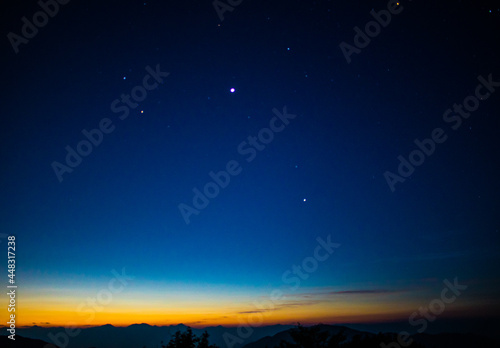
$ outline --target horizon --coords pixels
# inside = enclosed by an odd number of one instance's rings
[[[255,327],[280,326],[297,326],[297,324],[306,327],[321,325],[341,326],[352,325],[356,326],[371,325],[375,326],[380,325],[407,325],[409,321],[401,319],[403,320],[391,321],[357,322],[339,322],[335,323],[321,322],[300,322],[294,321],[272,324],[261,324],[253,326]],[[206,328],[214,328],[218,327],[231,328],[236,328],[241,326],[241,324],[227,325],[201,325],[198,323],[188,324],[184,323],[170,324],[150,324],[142,322],[137,322],[126,325],[116,325],[109,323],[96,325],[76,326],[70,326],[73,328],[87,329],[88,328],[96,328],[106,326],[110,326],[118,328],[126,328],[132,326],[136,326],[145,325],[153,327],[172,327],[181,326],[188,327],[199,330]],[[481,319],[483,320],[500,321],[500,319],[496,317],[440,317],[440,322],[467,321]],[[32,325],[28,325],[18,326],[18,328],[31,328],[35,327],[48,328],[60,328],[67,327],[67,325],[40,325],[34,324]],[[8,326],[0,325],[0,328],[8,328]]]
[[[385,344],[397,336],[407,335],[407,323],[399,322],[389,326],[342,324],[333,325],[327,324],[304,325],[297,323],[289,325],[256,326],[252,328],[230,327],[219,326],[203,327],[192,327],[182,324],[163,326],[154,326],[144,323],[131,325],[127,327],[116,327],[110,324],[84,328],[65,328],[57,327],[49,328],[37,327],[19,328],[18,336],[41,340],[45,348],[55,347],[46,344],[50,342],[64,348],[68,345],[78,347],[86,347],[99,337],[106,336],[99,340],[101,345],[111,347],[134,347],[138,345],[157,347],[159,342],[171,341],[179,333],[185,333],[192,329],[192,335],[197,336],[207,334],[211,343],[215,343],[217,347],[244,347],[248,344],[258,347],[266,347],[288,337],[286,333],[297,329],[298,325],[305,328],[319,327],[326,332],[335,333],[344,333],[349,337],[385,337],[379,342]],[[499,343],[500,337],[496,329],[500,323],[497,317],[496,323],[481,324],[473,328],[467,325],[460,327],[456,325],[446,325],[437,330],[435,327],[422,335],[417,332],[410,334],[413,339],[420,342],[434,342],[434,347],[440,347],[447,341],[461,342],[460,347],[470,347],[470,344],[481,342],[484,346]],[[374,345],[364,345],[370,348]]]

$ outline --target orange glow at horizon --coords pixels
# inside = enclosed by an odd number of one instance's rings
[[[396,306],[385,303],[356,303],[352,301],[338,302],[319,302],[310,304],[290,301],[282,304],[277,302],[274,310],[260,312],[254,305],[239,305],[224,303],[213,303],[195,304],[179,303],[171,306],[161,305],[157,303],[133,303],[120,301],[104,306],[95,306],[93,311],[90,306],[81,306],[78,311],[78,305],[47,303],[28,300],[24,307],[19,309],[17,317],[19,326],[68,326],[77,327],[98,326],[108,324],[116,326],[126,326],[143,323],[160,326],[182,324],[194,327],[201,327],[222,325],[227,326],[237,326],[243,323],[250,323],[258,326],[280,324],[294,324],[299,321],[304,324],[329,323],[345,323],[383,321],[403,318],[414,310],[415,306]]]
[[[86,327],[110,324],[114,326],[126,326],[143,323],[151,325],[164,326],[182,324],[194,327],[251,325],[258,326],[281,324],[295,324],[299,322],[305,325],[319,324],[368,323],[407,320],[410,314],[429,302],[428,296],[420,297],[409,291],[372,294],[332,294],[331,289],[319,288],[303,288],[301,293],[285,294],[283,298],[271,301],[268,290],[228,289],[223,292],[218,289],[206,290],[195,287],[186,287],[184,291],[171,287],[161,291],[156,286],[149,286],[147,291],[142,291],[132,288],[127,292],[117,293],[108,299],[100,290],[81,288],[64,289],[50,288],[36,290],[25,288],[22,294],[22,299],[16,308],[16,326],[30,326],[35,325],[49,327],[57,326],[76,327]],[[467,301],[446,309],[446,315],[472,313],[471,308],[478,308],[480,301]],[[6,308],[7,303],[5,298],[0,301],[0,305]]]

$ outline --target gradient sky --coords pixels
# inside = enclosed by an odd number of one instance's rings
[[[473,94],[481,76],[500,81],[499,58],[500,10],[486,1],[402,2],[403,10],[348,64],[338,45],[344,41],[352,45],[356,26],[362,27],[373,18],[369,11],[386,9],[388,1],[288,1],[244,1],[220,20],[210,1],[70,1],[15,54],[6,34],[21,33],[23,15],[30,18],[41,8],[32,0],[1,11],[2,47],[0,114],[4,123],[0,128],[1,174],[1,233],[17,236],[18,325],[129,325],[135,323],[209,325],[233,325],[257,310],[254,301],[269,301],[270,292],[279,288],[286,296],[265,318],[265,323],[331,323],[406,320],[411,313],[439,296],[445,279],[457,279],[469,287],[442,315],[462,317],[497,315],[500,305],[499,250],[499,120],[500,92],[493,93],[456,131],[442,119],[444,111]],[[392,193],[383,175],[387,171],[397,173],[398,159],[416,149],[414,139],[429,138],[434,128],[442,128],[449,137]],[[242,171],[186,225],[178,206],[182,203],[192,206],[193,188],[202,189],[211,179],[208,173],[223,170],[231,159],[239,162]],[[75,148],[83,138],[82,129],[92,130],[108,117],[115,129],[59,183],[51,164],[65,161],[66,145]],[[141,84],[149,66],[170,73],[124,120],[110,108],[113,101]],[[256,136],[283,107],[296,116],[250,163],[237,147],[250,136]],[[341,245],[294,289],[282,279],[284,273],[313,255],[319,237]],[[92,311],[86,302],[109,287],[114,271],[123,272],[134,277],[107,303]]]

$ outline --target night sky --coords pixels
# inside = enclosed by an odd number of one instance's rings
[[[264,324],[366,323],[402,320],[440,296],[446,280],[468,286],[439,316],[465,319],[498,315],[500,283],[499,193],[500,9],[493,1],[354,1],[234,1],[218,3],[220,16],[211,1],[70,1],[35,19],[41,26],[34,31],[24,27],[42,7],[35,1],[4,5],[1,12],[2,46],[0,113],[1,185],[0,248],[7,248],[7,236],[15,235],[18,296],[17,325],[126,325],[135,324],[237,325],[246,314],[260,311],[255,302],[268,303],[274,289],[285,294],[266,314]],[[376,15],[386,25],[368,25],[372,37],[365,36],[365,27]],[[7,257],[0,259],[3,283],[7,281]],[[87,299],[100,294],[99,310],[93,310]],[[318,245],[335,244],[330,254],[324,247],[318,260]],[[2,309],[7,307],[7,297],[2,295]],[[103,300],[104,288],[113,298]]]

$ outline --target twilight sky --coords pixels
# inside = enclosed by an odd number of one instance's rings
[[[48,22],[34,31],[24,27],[42,7],[32,0],[1,10],[2,48],[0,113],[1,191],[0,249],[6,248],[6,235],[16,235],[19,325],[125,325],[136,324],[235,325],[260,309],[254,302],[269,304],[274,290],[284,294],[265,315],[265,323],[334,323],[403,320],[441,295],[445,278],[468,286],[453,303],[447,304],[442,317],[498,316],[500,283],[499,160],[500,52],[500,11],[493,1],[393,2],[381,1],[243,1],[219,16],[211,1],[70,1],[51,8],[53,16],[38,16],[34,20]],[[377,17],[383,22],[389,7],[393,12],[390,20],[367,29],[381,32],[364,39],[365,25]],[[0,262],[6,280],[6,258]],[[336,245],[328,253],[327,240]]]

